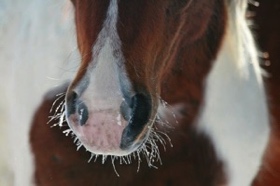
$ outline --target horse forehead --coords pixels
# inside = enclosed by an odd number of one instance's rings
[[[174,34],[170,34],[175,32],[179,24],[187,22],[188,27],[186,28],[185,32],[190,32],[189,38],[196,35],[193,33],[199,33],[206,26],[195,24],[195,22],[199,22],[203,19],[200,17],[205,17],[205,21],[210,15],[209,10],[212,5],[211,0],[207,1],[196,2],[190,0],[185,2],[166,0],[159,0],[155,1],[151,0],[105,0],[101,1],[95,0],[75,0],[80,3],[75,5],[79,10],[76,15],[78,28],[78,41],[81,48],[86,48],[81,50],[83,55],[90,56],[93,48],[98,42],[98,38],[114,38],[118,37],[118,42],[111,42],[111,44],[121,43],[123,52],[133,51],[133,54],[138,53],[142,51],[138,47],[146,48],[154,45],[152,44],[158,42],[161,44],[165,38],[165,40],[172,38]],[[187,21],[177,20],[176,16],[182,12],[183,5],[190,9],[182,15],[190,20]],[[206,5],[211,6],[206,8],[205,13],[200,16],[191,16],[194,15],[198,15],[198,10],[201,11],[203,7],[207,7]]]
[[[100,23],[104,26],[106,20],[110,19],[115,16],[117,16],[117,22],[121,22],[120,23],[129,21],[130,22],[135,22],[137,26],[137,23],[145,22],[145,19],[140,19],[148,16],[150,19],[151,13],[155,13],[155,9],[157,11],[161,9],[161,5],[165,4],[169,0],[164,1],[160,0],[156,1],[146,0],[130,0],[132,1],[124,0],[104,0],[100,1],[96,0],[75,0],[74,6],[76,7],[76,12],[79,13],[75,15],[81,19],[85,19],[85,24],[96,24],[96,22]],[[89,29],[93,27],[90,25]],[[120,24],[120,28],[122,28]],[[133,24],[129,25],[132,26]],[[149,14],[146,13],[149,12]]]

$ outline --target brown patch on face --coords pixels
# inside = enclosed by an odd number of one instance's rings
[[[191,65],[187,66],[181,66],[185,63],[190,63],[198,59],[197,55],[202,55],[201,58],[205,57],[205,69],[209,70],[208,61],[212,61],[218,50],[223,33],[225,24],[225,15],[224,4],[220,1],[166,1],[168,0],[155,1],[145,0],[141,1],[133,0],[132,1],[124,0],[119,2],[119,14],[118,31],[122,44],[122,48],[125,58],[125,63],[129,76],[133,83],[135,90],[145,88],[152,92],[152,94],[159,93],[161,79],[166,73],[170,71],[169,67],[181,68],[187,71],[187,67],[191,66],[190,70],[194,69]],[[204,40],[212,38],[212,43],[208,43]],[[210,33],[212,28],[216,33]],[[200,64],[195,66],[202,66]]]

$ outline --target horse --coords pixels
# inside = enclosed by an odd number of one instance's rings
[[[36,162],[35,181],[38,185],[99,185],[127,185],[134,184],[149,185],[153,184],[164,185],[250,185],[258,173],[270,134],[268,110],[262,76],[258,61],[258,56],[253,37],[247,24],[245,16],[248,1],[241,0],[181,1],[128,1],[124,0],[90,1],[73,0],[78,47],[81,57],[81,62],[75,77],[67,84],[49,93],[52,99],[46,101],[35,116],[31,133],[31,143]],[[60,95],[54,103],[53,116],[49,122],[54,126],[60,126],[66,135],[72,135],[78,149],[83,148],[91,154],[90,159],[95,159],[97,165],[82,163],[86,152],[76,152],[70,144],[72,139],[61,137],[61,131],[47,132],[37,126],[38,120],[48,122],[39,113],[51,108],[56,94]],[[35,140],[42,135],[47,136],[45,140]],[[144,157],[148,164],[141,163]],[[157,166],[159,170],[149,169]],[[139,170],[133,175],[133,170]],[[55,147],[54,151],[47,150]],[[174,148],[169,149],[168,144]],[[161,153],[165,148],[166,152]]]
[[[268,108],[261,70],[258,63],[258,54],[253,37],[245,17],[247,0],[210,0],[206,1],[178,0],[144,1],[129,0],[82,1],[73,0],[78,48],[81,56],[79,68],[73,79],[49,92],[35,114],[30,130],[30,142],[34,157],[35,168],[34,183],[38,185],[199,185],[252,185],[262,163],[262,159],[267,146],[270,133]],[[50,109],[53,116],[48,118]],[[96,163],[87,163],[87,159]],[[73,146],[73,138],[77,146]],[[76,149],[84,149],[76,152]]]

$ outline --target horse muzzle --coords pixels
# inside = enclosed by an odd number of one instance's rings
[[[116,92],[113,94],[109,92],[102,94],[90,93],[90,90],[84,90],[83,93],[69,89],[66,98],[66,118],[69,126],[80,141],[87,150],[95,154],[112,155],[121,156],[129,154],[136,150],[144,143],[148,136],[149,132],[149,126],[153,125],[152,106],[152,99],[149,93],[135,93],[131,96],[123,96],[121,92]]]

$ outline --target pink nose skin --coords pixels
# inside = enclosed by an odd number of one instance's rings
[[[99,111],[89,111],[89,115],[88,119],[85,124],[81,125],[80,123],[81,117],[79,114],[73,114],[69,117],[68,122],[71,128],[82,143],[86,149],[96,154],[115,155],[125,155],[129,153],[124,151],[120,149],[121,139],[122,133],[125,127],[127,126],[128,122],[124,120],[119,111],[111,110],[101,110]]]
[[[97,154],[121,156],[130,154],[140,146],[144,140],[143,137],[138,138],[149,121],[151,110],[151,98],[143,94],[137,94],[127,101],[123,99],[119,100],[110,100],[113,102],[108,102],[108,100],[95,100],[95,102],[88,102],[92,107],[88,107],[85,102],[81,100],[75,92],[73,92],[67,96],[67,120],[68,124],[74,133],[86,149],[92,153]],[[117,108],[116,105],[120,105]]]

